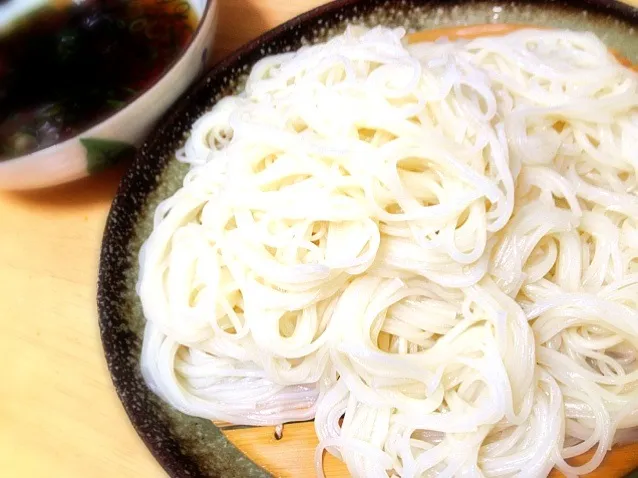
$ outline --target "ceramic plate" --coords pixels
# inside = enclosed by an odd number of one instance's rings
[[[151,231],[153,212],[159,201],[173,193],[181,184],[187,168],[174,159],[174,152],[182,143],[193,122],[223,96],[239,91],[251,66],[263,56],[296,49],[304,44],[318,42],[343,31],[346,22],[356,22],[371,25],[404,26],[410,31],[445,26],[498,22],[523,23],[594,31],[610,46],[634,62],[638,62],[638,9],[606,0],[523,1],[498,3],[481,1],[409,0],[339,0],[304,14],[269,32],[245,46],[220,63],[201,81],[182,97],[151,135],[123,179],[109,215],[102,246],[98,289],[98,303],[102,341],[115,388],[137,432],[166,471],[173,477],[263,477],[272,476],[229,442],[224,433],[210,421],[188,417],[174,410],[153,395],[142,380],[139,363],[144,319],[135,291],[138,268],[137,256],[141,244]],[[314,477],[313,464],[310,460],[294,470],[287,470],[288,476],[299,476],[299,469],[305,475]]]

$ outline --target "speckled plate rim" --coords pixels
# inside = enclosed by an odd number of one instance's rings
[[[171,477],[267,477],[271,475],[254,463],[231,444],[216,426],[209,421],[184,416],[161,402],[144,384],[139,367],[142,324],[131,318],[140,314],[131,282],[136,279],[136,254],[131,252],[139,222],[150,198],[160,186],[176,147],[183,139],[188,127],[202,111],[220,98],[232,92],[237,83],[236,79],[246,72],[248,67],[264,55],[301,46],[309,33],[341,25],[346,20],[361,18],[378,9],[442,8],[501,5],[512,2],[494,2],[454,0],[337,0],[302,14],[248,43],[223,60],[180,98],[150,136],[123,177],[107,219],[101,250],[97,300],[101,338],[107,362],[116,391],[135,429],[156,459]],[[613,19],[638,30],[638,9],[612,0],[526,0],[516,4],[563,9],[573,14],[584,9],[594,15]],[[638,44],[630,48],[634,60],[638,60]]]

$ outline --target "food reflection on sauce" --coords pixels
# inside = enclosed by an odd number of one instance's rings
[[[197,25],[197,17],[189,2],[181,0],[87,0],[77,5],[70,1],[58,6],[39,10],[17,24],[0,39],[0,160],[27,154],[52,145],[71,137],[123,107],[132,99],[149,87],[165,72],[184,49],[192,37]]]

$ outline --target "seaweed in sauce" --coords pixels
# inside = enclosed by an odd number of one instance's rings
[[[0,38],[0,160],[27,154],[52,145],[76,135],[84,129],[126,105],[131,99],[154,83],[168,68],[189,42],[197,25],[196,15],[187,1],[173,0],[86,0],[78,5],[71,3],[62,7],[47,7],[33,13]]]

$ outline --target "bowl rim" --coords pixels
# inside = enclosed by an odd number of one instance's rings
[[[198,20],[196,28],[183,49],[168,65],[164,71],[153,82],[130,98],[123,107],[111,113],[106,113],[96,117],[78,132],[72,136],[47,147],[32,152],[27,154],[6,159],[0,159],[0,171],[9,164],[14,165],[21,161],[30,161],[37,160],[52,153],[67,147],[101,126],[106,123],[116,119],[119,115],[134,107],[139,100],[157,87],[166,79],[180,62],[185,58],[188,53],[193,47],[197,38],[204,33],[204,28],[206,17],[211,11],[211,7],[216,6],[218,0],[206,0],[205,5]],[[187,0],[192,9],[194,0]]]
[[[148,432],[148,412],[132,402],[131,395],[135,390],[130,380],[139,368],[139,362],[132,366],[127,361],[128,369],[121,367],[122,362],[114,357],[123,349],[110,325],[112,312],[119,326],[117,308],[109,301],[118,298],[112,289],[120,291],[124,288],[124,271],[136,265],[117,253],[128,254],[128,248],[134,236],[138,215],[148,195],[154,191],[160,179],[157,174],[150,178],[144,171],[144,165],[156,160],[148,153],[156,148],[187,110],[197,92],[203,90],[209,83],[220,79],[243,61],[266,56],[262,49],[290,31],[300,27],[312,27],[317,20],[327,18],[343,9],[367,5],[378,6],[386,4],[401,3],[436,7],[442,5],[463,5],[473,3],[491,3],[492,0],[332,0],[302,13],[267,31],[225,56],[195,82],[178,98],[153,129],[129,166],[119,185],[106,221],[100,253],[98,279],[97,306],[101,340],[107,365],[118,397],[132,425],[155,459],[171,477],[223,477],[227,475],[211,475],[203,472],[196,457],[183,451],[177,442],[174,449],[166,446],[166,442],[160,442]],[[609,15],[624,22],[638,26],[638,4],[634,6],[617,0],[518,0],[518,4],[541,5],[555,2],[557,6],[576,8],[586,11]],[[234,476],[268,477],[272,475],[228,441],[228,446],[246,458],[248,463],[237,463],[238,470],[244,470],[247,474]],[[145,389],[152,394],[148,386],[144,384]],[[168,442],[177,440],[171,436]]]

